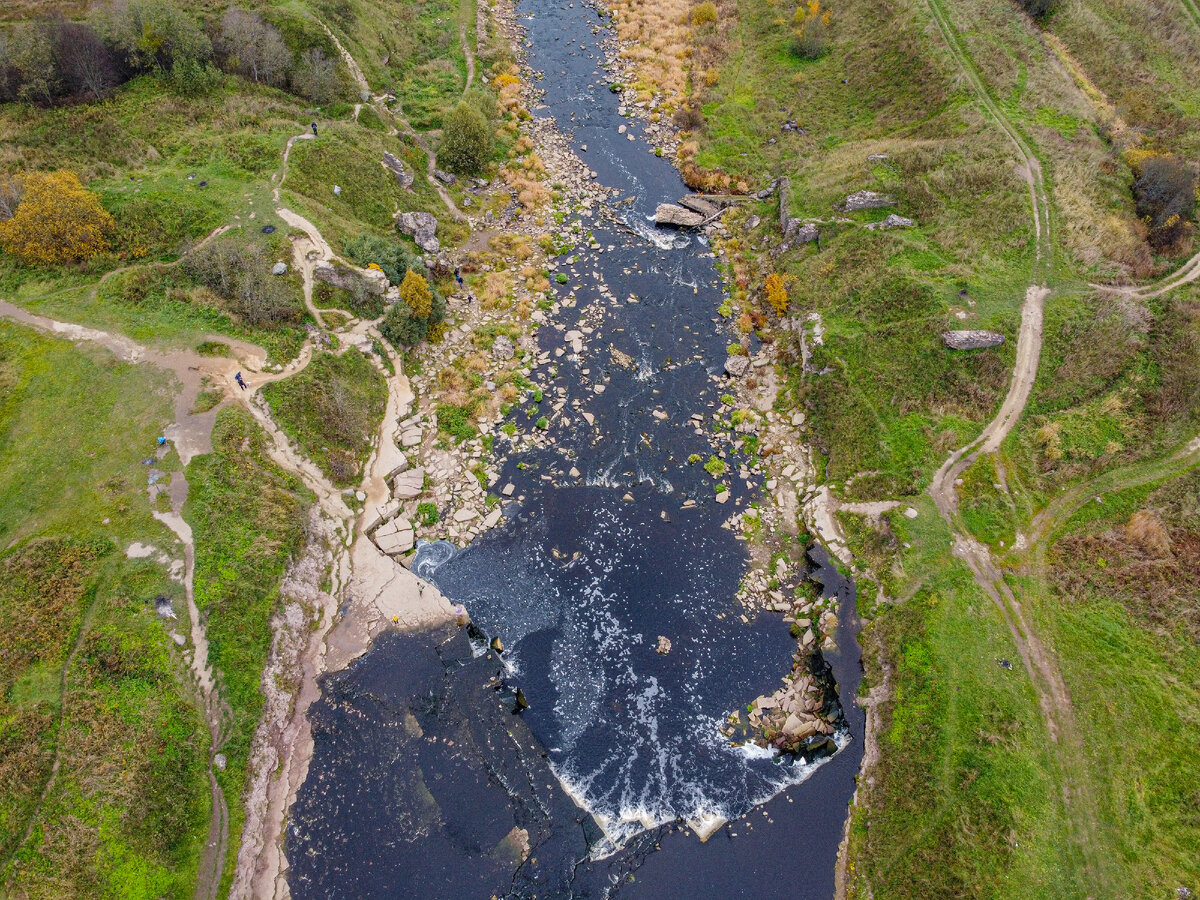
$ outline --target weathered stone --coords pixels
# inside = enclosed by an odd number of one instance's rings
[[[287,263],[279,262],[272,267],[272,274],[278,276],[284,275],[288,270]]]
[[[424,488],[425,471],[423,467],[418,467],[400,474],[396,478],[393,485],[393,496],[399,500],[413,499],[421,494]]]
[[[890,197],[871,190],[865,190],[850,194],[842,203],[842,208],[846,211],[864,210],[882,208],[894,205],[894,199]]]
[[[438,224],[437,219],[428,212],[419,211],[417,212],[406,212],[399,215],[397,219],[397,227],[403,233],[411,236],[419,247],[423,250],[430,253],[436,253],[440,251],[440,243],[435,235]]]
[[[507,336],[500,335],[495,338],[491,349],[492,358],[502,361],[507,361],[513,359],[515,355],[515,348],[511,340]]]
[[[682,198],[678,201],[679,205],[706,218],[714,215],[721,211],[722,207],[711,201],[699,195],[689,195]]]
[[[745,225],[745,229],[748,231],[755,229],[761,224],[761,218],[755,215],[746,220]]]
[[[502,515],[502,511],[498,508],[491,511],[485,518],[483,522],[483,526],[485,529],[494,527],[499,521]]]
[[[980,330],[957,330],[944,332],[941,336],[944,344],[951,349],[960,350],[970,350],[988,348],[1003,344],[1005,339],[1003,334]]]
[[[819,237],[819,230],[816,224],[809,223],[797,226],[792,236],[794,243],[799,244],[804,244],[816,241]],[[792,220],[793,224],[798,224],[797,220]]]
[[[888,215],[885,219],[879,222],[871,223],[866,226],[869,230],[881,229],[904,228],[914,227],[917,223],[913,220],[893,213]]]
[[[388,287],[388,280],[382,271],[371,269],[356,271],[337,263],[320,262],[314,267],[313,274],[315,279],[343,289],[352,290],[359,286],[363,286],[370,293],[378,295],[384,294]]]
[[[515,484],[509,483],[503,488],[501,492],[503,496],[507,497],[512,496],[515,490]]]
[[[453,518],[454,522],[462,523],[470,521],[478,517],[478,512],[472,508],[466,507],[458,510],[454,513]]]
[[[745,375],[751,365],[751,361],[747,356],[737,355],[730,355],[726,360],[724,364],[724,370],[730,377],[740,377]]]
[[[672,642],[664,636],[659,635],[657,641],[656,652],[662,655],[668,655],[672,648]]]
[[[405,166],[401,160],[389,152],[385,152],[383,156],[383,165],[390,170],[405,189],[411,189],[414,180],[414,176]]]
[[[421,431],[416,428],[404,430],[401,436],[401,446],[407,448],[416,446],[420,444],[422,439]]]
[[[434,169],[434,176],[445,185],[453,185],[457,183],[457,176],[439,169]]]
[[[655,217],[657,225],[681,228],[691,228],[700,226],[704,221],[704,216],[675,204],[664,203],[657,206]]]
[[[868,163],[877,164],[886,163],[890,157],[886,154],[879,153],[881,154],[868,154],[867,159]]]

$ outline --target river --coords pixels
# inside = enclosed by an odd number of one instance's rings
[[[841,752],[819,764],[780,758],[754,747],[734,747],[717,730],[728,714],[777,686],[797,647],[779,613],[744,614],[734,595],[749,560],[743,545],[724,524],[757,497],[756,487],[729,472],[730,501],[716,503],[713,478],[688,458],[713,452],[707,433],[723,389],[721,369],[730,337],[714,319],[724,295],[711,253],[701,237],[659,232],[650,222],[656,205],[687,193],[676,171],[641,139],[637,119],[622,116],[602,68],[602,18],[588,6],[520,0],[530,68],[543,73],[544,108],[603,183],[625,199],[615,219],[595,208],[579,214],[578,244],[561,258],[557,327],[542,327],[538,339],[553,361],[530,374],[545,398],[515,410],[511,420],[525,430],[547,414],[552,447],[506,454],[499,483],[515,486],[504,524],[461,551],[443,543],[421,547],[415,569],[470,612],[474,628],[386,636],[359,662],[322,681],[322,700],[312,708],[315,756],[292,813],[288,842],[291,890],[296,897],[673,897],[704,891],[731,897],[830,897],[836,852],[862,751],[862,715],[853,700],[860,678],[853,590],[818,548],[809,563],[829,594],[839,595],[841,651],[826,654],[845,702]],[[701,824],[731,820],[704,844],[683,823]],[[584,348],[575,354],[563,339],[567,329],[580,329]],[[670,654],[655,652],[659,635],[672,641]],[[502,641],[502,655],[486,649],[492,637]],[[518,687],[529,708],[516,713]]]

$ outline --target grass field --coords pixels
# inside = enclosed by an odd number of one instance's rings
[[[107,355],[5,324],[0,325],[0,553],[1,724],[0,729],[0,863],[9,894],[36,897],[190,897],[208,812],[207,735],[182,676],[183,666],[153,608],[156,595],[181,600],[183,590],[157,561],[125,558],[124,547],[134,538],[171,548],[169,533],[151,517],[143,463],[171,412],[167,380],[152,370],[119,363]],[[60,766],[52,784],[49,775],[56,756]]]
[[[276,422],[329,477],[334,484],[346,487],[357,484],[382,419],[387,399],[387,389],[383,376],[368,359],[354,348],[339,356],[329,353],[316,354],[304,371],[292,378],[267,385],[263,391]]]
[[[302,545],[310,496],[295,477],[282,470],[266,456],[266,436],[246,411],[231,406],[219,412],[213,434],[213,453],[193,459],[186,471],[191,491],[183,511],[196,540],[195,600],[206,621],[210,658],[222,696],[233,714],[224,751],[229,763],[217,774],[229,806],[229,839],[225,881],[231,879],[242,826],[241,794],[246,776],[249,750],[263,702],[259,684],[271,642],[270,621],[278,602],[280,581],[287,565]]]

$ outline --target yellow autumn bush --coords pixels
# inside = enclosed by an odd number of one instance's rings
[[[100,206],[98,195],[85,189],[74,172],[63,170],[49,173],[31,173],[24,178],[23,195],[14,215],[0,224],[0,248],[29,265],[53,265],[86,260],[109,249],[111,235],[116,227],[112,216]]]

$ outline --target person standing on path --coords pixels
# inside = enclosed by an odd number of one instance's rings
[[[314,138],[318,136],[317,122],[311,122],[311,126]]]
[[[247,389],[248,386],[244,380],[242,374],[239,370],[235,375],[235,381],[243,391]]]

